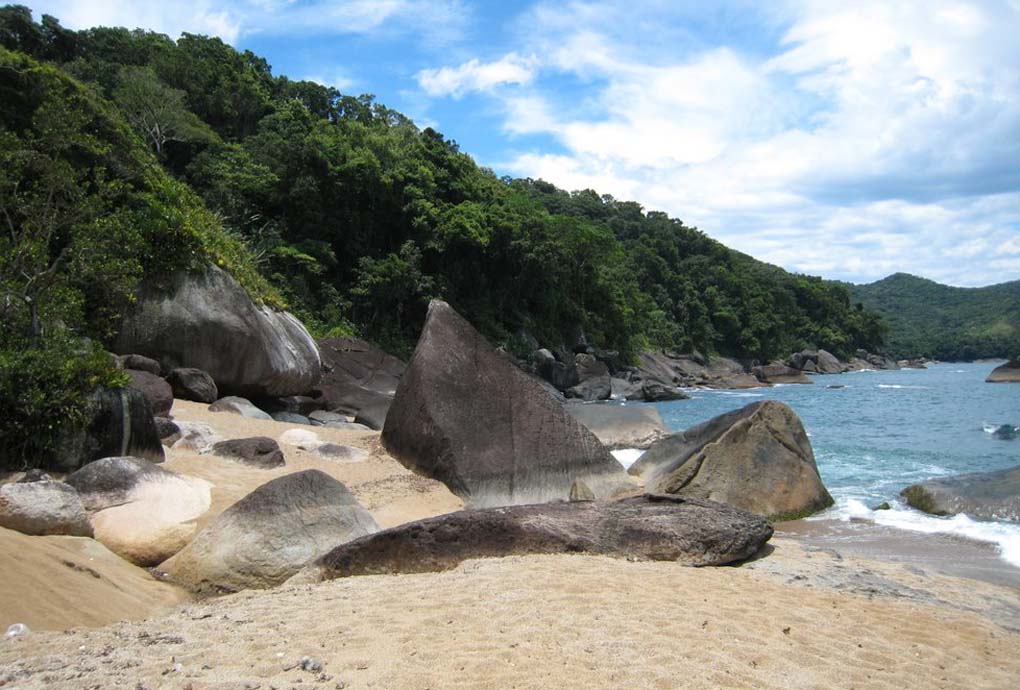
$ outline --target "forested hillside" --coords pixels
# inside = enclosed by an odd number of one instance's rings
[[[943,360],[970,360],[982,358],[1007,357],[1020,355],[1020,280],[979,288],[965,288],[946,286],[930,280],[903,273],[898,273],[871,284],[849,286],[854,298],[883,316],[891,326],[886,340],[890,354],[899,357],[925,356]]]
[[[374,101],[373,96],[351,96],[314,83],[275,76],[265,59],[208,37],[185,34],[176,40],[146,31],[109,28],[72,32],[47,15],[37,24],[24,6],[0,7],[0,43],[9,50],[0,54],[0,136],[3,159],[0,199],[10,232],[1,251],[6,255],[30,244],[34,271],[49,276],[28,287],[50,286],[33,301],[15,299],[24,282],[10,262],[2,264],[5,317],[25,323],[22,332],[39,334],[30,324],[37,305],[46,305],[39,320],[104,341],[139,280],[209,259],[228,266],[257,297],[288,305],[317,332],[357,332],[405,355],[414,343],[430,297],[443,297],[494,340],[518,351],[527,345],[516,335],[526,330],[546,346],[571,345],[581,331],[597,347],[619,350],[626,358],[649,344],[767,361],[812,344],[843,355],[881,345],[883,325],[877,315],[853,304],[844,285],[781,270],[729,249],[678,220],[589,190],[569,193],[539,180],[500,178],[459,151],[455,142]]]

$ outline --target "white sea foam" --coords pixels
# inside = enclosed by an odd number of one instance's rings
[[[870,520],[877,524],[901,529],[929,534],[950,534],[995,545],[1002,559],[1014,566],[1020,567],[1020,525],[998,522],[974,520],[962,514],[949,517],[938,517],[925,514],[896,503],[891,503],[891,510],[872,511],[861,501],[854,499],[848,499],[835,509],[836,516],[845,521],[854,518]]]
[[[925,386],[913,385],[891,384],[877,384],[877,388],[884,389],[928,389],[929,387]]]
[[[613,450],[611,453],[621,464],[624,468],[628,468],[632,465],[643,455],[645,451],[641,449],[632,448],[628,449]]]

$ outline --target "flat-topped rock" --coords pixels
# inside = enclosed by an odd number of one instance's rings
[[[226,412],[255,419],[272,420],[271,416],[263,410],[254,405],[250,400],[237,396],[228,396],[215,401],[207,408],[214,412]]]
[[[381,436],[386,449],[406,467],[426,476],[443,482],[466,503],[476,507],[567,500],[574,480],[582,479],[598,497],[606,497],[633,487],[621,466],[590,431],[578,422],[537,381],[496,350],[446,303],[434,299],[413,356],[399,386]]]
[[[218,456],[233,459],[247,465],[264,469],[276,468],[285,465],[285,457],[278,444],[273,438],[259,436],[247,438],[225,440],[213,444],[212,453]]]
[[[691,566],[723,565],[752,557],[772,535],[772,527],[762,518],[720,503],[678,497],[645,495],[614,501],[580,501],[460,511],[395,527],[339,546],[293,578],[292,583],[314,582],[356,575],[445,571],[468,559],[533,554],[574,553],[598,554],[630,559],[674,561]]]
[[[814,513],[831,505],[833,501],[820,478],[809,440],[798,416],[785,404],[772,400],[755,403],[720,416],[654,443],[628,471],[640,479],[649,491],[719,501],[773,519],[789,519]]]
[[[943,516],[963,513],[978,519],[1020,522],[1020,466],[1003,470],[981,473],[974,473],[928,480],[905,488],[901,493],[910,506],[927,513]]]
[[[763,383],[772,384],[810,384],[814,382],[800,370],[791,367],[782,363],[775,363],[767,365],[753,367],[752,372],[757,379]]]

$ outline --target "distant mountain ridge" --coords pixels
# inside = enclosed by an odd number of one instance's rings
[[[882,315],[890,327],[886,342],[888,354],[897,357],[925,356],[943,360],[968,360],[1020,355],[1020,280],[977,288],[952,287],[906,273],[896,273],[873,283],[861,285],[847,284],[853,299]]]

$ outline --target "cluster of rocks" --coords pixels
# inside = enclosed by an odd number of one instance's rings
[[[628,400],[654,402],[682,399],[688,397],[678,386],[674,376],[645,368],[619,365],[619,353],[597,351],[587,345],[580,345],[578,353],[560,349],[556,354],[547,349],[537,349],[532,353],[530,361],[517,363],[525,370],[538,376],[552,388],[568,400],[587,402],[607,400]]]

